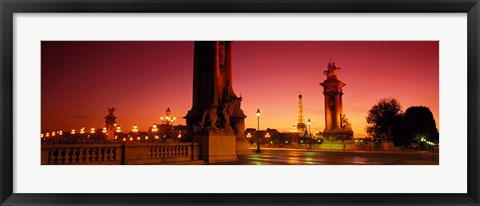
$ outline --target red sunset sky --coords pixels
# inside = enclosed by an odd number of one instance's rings
[[[343,99],[343,109],[351,123],[356,137],[365,137],[367,111],[381,98],[393,97],[398,99],[404,112],[410,106],[426,106],[431,109],[438,127],[439,121],[439,43],[432,41],[411,42],[405,41],[377,42],[335,41],[234,41],[233,46],[233,86],[235,93],[243,97],[242,108],[247,116],[246,121],[246,128],[257,128],[257,120],[255,113],[258,107],[262,113],[260,120],[260,129],[275,128],[281,131],[288,131],[297,122],[298,112],[298,94],[302,92],[305,122],[310,118],[312,122],[311,128],[314,133],[324,130],[324,100],[320,83],[327,78],[322,74],[331,58],[340,69],[337,77],[345,83]],[[192,106],[193,56],[193,42],[168,42],[164,41],[146,42],[63,42],[45,41],[41,47],[41,101],[42,105],[41,122],[43,131],[80,129],[83,125],[87,128],[99,128],[104,126],[104,117],[108,113],[106,107],[116,107],[117,124],[121,125],[123,131],[130,130],[135,123],[141,130],[145,130],[154,123],[160,123],[159,117],[164,115],[168,106],[176,117],[183,117]],[[176,124],[185,124],[184,118],[178,118]]]

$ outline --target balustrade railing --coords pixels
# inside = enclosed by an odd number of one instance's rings
[[[198,160],[200,151],[198,143],[135,143],[131,144],[126,144],[125,151],[125,164],[152,164],[173,162],[192,161]]]
[[[107,165],[126,164],[156,164],[199,160],[199,143],[111,143],[103,144],[68,144],[46,145],[41,145],[41,165],[99,165],[103,164]]]

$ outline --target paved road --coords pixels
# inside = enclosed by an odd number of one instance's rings
[[[246,165],[438,165],[439,163],[438,152],[434,153],[430,152],[418,152],[412,151],[408,152],[396,151],[358,151],[354,152],[346,151],[334,151],[298,149],[282,149],[264,148],[260,154],[255,153],[255,150],[252,150],[252,154],[238,156],[239,160],[221,164]]]

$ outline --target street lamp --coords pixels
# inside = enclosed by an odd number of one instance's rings
[[[138,126],[135,124],[133,127],[132,131],[133,133],[137,133],[138,131]]]
[[[156,132],[158,132],[158,129],[156,124],[154,123],[152,127],[151,131],[155,133]]]
[[[176,119],[176,117],[175,116],[171,117],[170,114],[171,116],[171,111],[168,107],[165,114],[166,114],[166,116],[162,116],[161,115],[160,120],[168,125],[170,124],[174,124],[173,123]]]
[[[167,115],[159,117],[162,123],[163,121],[166,125],[164,133],[163,131],[164,138],[168,138],[169,139],[174,137],[171,137],[171,129],[173,129],[173,123],[176,119],[176,117],[174,115],[172,118],[171,113],[171,111],[168,107],[165,113]]]
[[[256,153],[261,153],[260,146],[260,135],[258,134],[259,130],[259,122],[260,114],[261,114],[258,108],[256,113],[257,117],[257,148]]]
[[[252,135],[249,133],[248,132],[246,136],[248,139],[249,144],[250,143]]]
[[[312,120],[308,119],[308,128],[309,126],[308,131],[308,135],[310,138],[309,145],[309,149],[312,149],[312,143],[311,128],[311,121]]]
[[[268,138],[269,139],[271,137],[269,133],[267,132],[265,135],[265,140],[266,142]],[[272,145],[272,142],[271,143]]]

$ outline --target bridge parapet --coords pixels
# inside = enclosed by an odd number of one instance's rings
[[[194,161],[198,161],[200,154],[199,143],[105,143],[101,144],[63,144],[41,145],[41,165],[110,165],[133,164],[153,164],[172,163]]]

